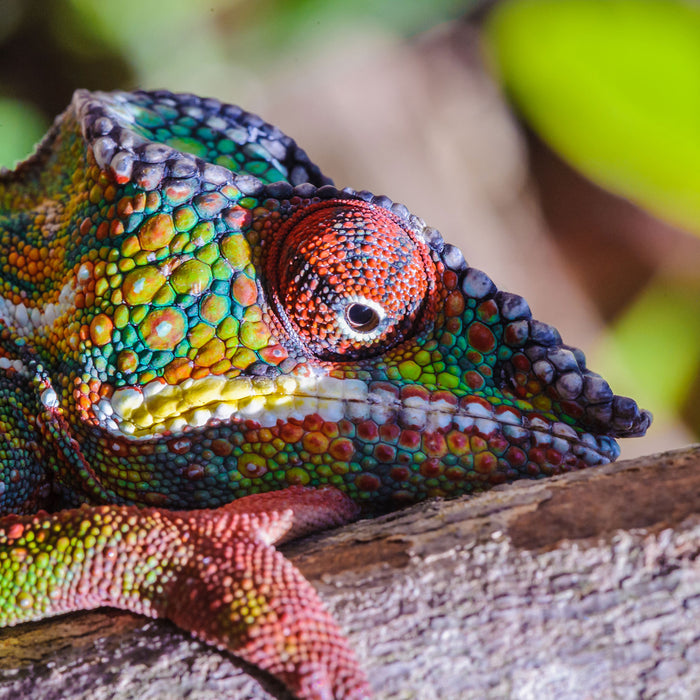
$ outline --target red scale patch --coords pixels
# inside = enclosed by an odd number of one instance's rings
[[[443,466],[439,459],[432,458],[424,461],[419,468],[420,474],[426,478],[437,478],[442,472],[444,467]]]
[[[410,450],[415,450],[420,446],[421,440],[421,436],[418,431],[407,429],[401,431],[398,443],[400,447]]]
[[[430,401],[430,392],[424,387],[420,385],[407,385],[402,387],[401,386],[400,397],[401,401],[404,402],[408,399],[414,397],[420,398],[426,401]]]
[[[388,463],[394,462],[396,457],[396,448],[390,445],[382,444],[376,446],[374,450],[374,456],[379,462]]]
[[[286,444],[293,444],[301,440],[305,431],[303,427],[299,425],[291,423],[285,423],[280,429],[280,437]]]
[[[381,484],[379,478],[372,474],[364,473],[357,477],[355,483],[360,491],[369,491],[369,492],[378,490]]]
[[[495,338],[491,330],[483,324],[478,322],[474,322],[469,326],[468,333],[468,341],[471,347],[483,353],[491,353],[495,347],[496,343]]]
[[[396,482],[403,482],[409,479],[410,471],[407,467],[395,467],[391,470],[390,475],[391,479]]]
[[[385,424],[379,427],[379,433],[380,439],[387,443],[394,444],[396,443],[401,433],[401,430],[399,426],[395,424]]]
[[[357,434],[358,438],[366,442],[374,442],[378,440],[379,432],[377,424],[371,421],[364,421],[357,425]]]
[[[445,456],[447,453],[448,448],[444,436],[439,433],[427,433],[423,435],[423,450],[427,456],[439,458]]]
[[[330,443],[328,450],[329,454],[335,459],[339,461],[348,462],[352,459],[355,449],[352,441],[346,438],[337,438]]]

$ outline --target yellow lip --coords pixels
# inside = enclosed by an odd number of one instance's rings
[[[187,427],[201,427],[211,420],[254,419],[264,425],[275,425],[278,418],[303,417],[316,412],[328,420],[338,420],[344,413],[344,406],[346,401],[367,402],[368,389],[364,382],[331,378],[326,376],[297,377],[286,376],[273,379],[254,377],[240,377],[232,380],[219,376],[211,376],[196,380],[189,379],[177,385],[169,385],[157,379],[141,387],[123,387],[116,390],[110,398],[103,398],[95,407],[95,414],[101,425],[111,431],[136,438],[148,438],[164,432],[178,432]]]

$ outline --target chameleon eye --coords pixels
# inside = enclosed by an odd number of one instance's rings
[[[358,333],[369,333],[377,328],[380,322],[382,313],[380,309],[376,309],[367,304],[354,302],[347,305],[344,313],[344,317],[349,327],[354,331]]]
[[[266,241],[265,266],[269,296],[281,331],[306,354],[326,360],[362,359],[384,351],[415,332],[435,285],[436,269],[427,245],[402,219],[380,206],[362,201],[337,199],[321,202],[300,208],[275,230],[271,231]]]

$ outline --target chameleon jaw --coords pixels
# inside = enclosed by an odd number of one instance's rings
[[[428,433],[447,433],[451,431],[488,437],[498,433],[514,444],[529,440],[538,449],[553,449],[561,455],[573,454],[587,465],[600,464],[615,460],[619,455],[618,443],[610,436],[577,431],[565,422],[555,420],[536,410],[526,401],[514,401],[515,405],[491,403],[483,397],[467,395],[453,403],[446,400],[443,392],[403,397],[388,383],[334,378],[323,375],[285,376],[275,378],[241,377],[232,380],[212,375],[199,380],[189,379],[178,385],[169,385],[155,379],[142,388],[124,387],[116,390],[110,398],[103,398],[93,407],[98,423],[112,434],[136,440],[145,440],[226,423],[232,424],[252,421],[261,427],[270,428],[290,420],[303,421],[307,416],[318,415],[325,421],[336,423],[344,419],[356,422],[371,421],[379,425],[396,423],[400,428]]]

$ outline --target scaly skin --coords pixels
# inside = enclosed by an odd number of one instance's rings
[[[428,497],[473,493],[519,477],[538,477],[607,462],[619,455],[615,437],[644,434],[651,418],[630,399],[615,397],[603,379],[587,370],[582,352],[563,345],[556,330],[533,319],[523,298],[501,292],[433,229],[385,197],[334,188],[291,139],[253,115],[212,100],[163,93],[78,93],[30,160],[0,177],[0,429],[0,624],[5,625],[104,604],[170,618],[187,630],[276,674],[301,698],[368,697],[368,686],[344,640],[309,585],[271,546],[278,539],[351,520],[359,508],[368,514]]]

